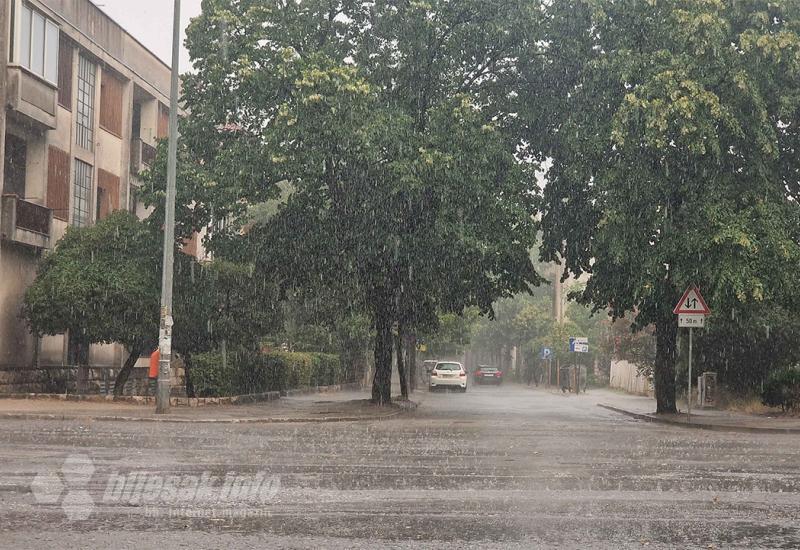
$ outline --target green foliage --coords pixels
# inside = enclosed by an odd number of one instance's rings
[[[611,324],[612,352],[614,357],[626,361],[637,366],[640,373],[651,376],[655,365],[656,348],[654,334],[654,327],[651,325],[638,329],[634,315],[629,314],[624,317],[615,321]]]
[[[439,358],[458,355],[463,352],[469,345],[473,330],[479,318],[479,311],[475,308],[467,308],[462,315],[451,313],[442,313],[438,315],[436,328],[422,335],[418,334],[418,339],[428,347],[424,357]]]
[[[209,215],[225,216],[229,224],[213,236],[208,246],[229,255],[235,249],[266,272],[276,273],[284,288],[325,288],[360,298],[379,330],[375,348],[380,373],[388,369],[386,337],[394,321],[408,329],[428,327],[439,311],[457,313],[472,305],[487,313],[496,298],[522,292],[540,282],[527,256],[535,235],[535,181],[532,163],[517,160],[526,155],[509,106],[520,96],[513,91],[520,82],[513,62],[526,38],[527,23],[538,20],[540,12],[524,0],[413,3],[329,1],[314,0],[264,5],[261,1],[209,1],[187,31],[187,44],[197,71],[184,77],[185,103],[192,113],[181,128],[192,167],[204,167],[203,187],[184,202]],[[282,182],[291,189],[277,209],[252,207],[278,196]],[[252,221],[241,212],[248,209],[264,222],[249,228],[246,239],[238,239],[238,230]],[[388,385],[380,386],[381,400],[388,400]]]
[[[232,348],[239,347],[256,348],[261,336],[275,330],[281,319],[275,285],[267,278],[256,271],[252,265],[241,264],[221,259],[201,264],[181,254],[176,269],[174,346],[178,352],[191,354],[218,348],[223,340]]]
[[[765,383],[762,395],[762,401],[764,405],[775,407],[780,406],[783,411],[789,411],[800,405],[800,369],[796,368],[790,368],[774,372]]]
[[[241,349],[228,354],[224,368],[222,354],[217,351],[198,354],[193,357],[193,378],[196,394],[200,397],[211,397],[252,394],[306,387],[338,384],[351,381],[337,355],[318,353],[279,352],[261,353]]]
[[[91,226],[83,228],[70,227],[51,253],[41,262],[37,279],[26,292],[24,314],[35,334],[60,334],[68,331],[73,338],[77,334],[86,343],[121,343],[130,351],[132,360],[157,345],[161,285],[162,237],[154,223],[142,222],[130,213],[119,211]],[[273,329],[280,316],[275,309],[275,288],[251,266],[220,260],[207,264],[199,264],[194,258],[175,252],[175,272],[173,349],[186,357],[198,352],[212,349],[224,340],[232,346],[256,347],[259,336]],[[123,385],[133,364],[129,361],[124,375],[120,373],[117,382]]]
[[[23,313],[33,332],[39,335],[65,333],[79,334],[89,343],[122,343],[130,350],[142,351],[155,345],[158,332],[158,319],[160,287],[160,253],[158,233],[141,223],[131,214],[123,211],[113,213],[93,226],[84,228],[69,227],[65,235],[57,244],[53,252],[45,257],[40,264],[37,279],[27,290],[24,301]]]
[[[655,2],[603,0],[554,2],[548,9],[546,64],[530,63],[528,74],[532,80],[530,103],[531,140],[552,157],[543,205],[544,258],[564,257],[568,271],[592,275],[581,299],[618,317],[635,310],[638,327],[655,323],[657,346],[655,382],[660,412],[675,412],[674,366],[677,330],[671,310],[686,285],[698,283],[716,315],[729,318],[736,311],[763,303],[796,304],[796,286],[791,280],[800,263],[798,211],[798,114],[800,110],[800,19],[795,3],[739,2],[670,0]]]
[[[735,311],[730,317],[715,316],[703,331],[695,331],[695,364],[699,372],[713,371],[718,373],[720,382],[729,393],[745,396],[752,395],[769,376],[771,372],[784,370],[800,363],[800,350],[796,344],[797,336],[800,331],[800,317],[796,310],[783,307],[773,302],[760,305],[744,311]]]

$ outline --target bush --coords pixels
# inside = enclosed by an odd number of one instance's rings
[[[768,406],[775,407],[780,406],[783,411],[789,411],[800,405],[800,369],[796,368],[790,368],[773,373],[766,382],[762,394],[762,403]]]
[[[228,362],[227,369],[223,369],[222,362],[222,353],[214,351],[192,355],[189,374],[197,397],[213,397],[223,395],[231,395],[232,389],[232,380],[230,364]]]
[[[228,353],[226,368],[222,367],[222,354],[217,351],[199,354],[192,357],[191,377],[197,397],[207,397],[252,394],[314,386],[332,385],[347,382],[346,376],[338,356],[320,353],[300,353],[280,352],[262,353],[244,350]]]

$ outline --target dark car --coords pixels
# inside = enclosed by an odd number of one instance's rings
[[[474,374],[474,380],[476,384],[501,384],[503,379],[502,371],[496,367],[485,365],[479,365]]]

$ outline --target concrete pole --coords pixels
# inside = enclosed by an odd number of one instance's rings
[[[10,14],[8,1],[2,0],[0,3],[0,52],[2,52],[0,56],[0,90],[0,159],[4,159],[5,136],[6,130],[6,93],[7,67],[9,47]],[[0,194],[4,185],[4,164],[0,166]]]
[[[561,278],[561,270],[559,265],[554,265],[554,272],[553,285],[554,289],[553,300],[553,317],[559,328],[563,322],[563,301],[562,296],[563,292]],[[556,361],[556,374],[557,388],[561,390],[560,369],[560,356],[557,356]],[[564,342],[556,342],[556,346],[561,346]]]
[[[558,266],[555,265],[553,283],[554,287],[553,304],[553,319],[560,325],[563,320],[563,292],[561,278],[561,271]]]
[[[176,181],[178,129],[178,92],[180,29],[180,0],[174,0],[172,57],[169,122],[167,188],[166,193],[161,304],[159,340],[160,359],[157,382],[156,413],[163,414],[169,411],[170,402],[171,352],[173,321],[172,311],[173,301],[173,269],[174,265]]]

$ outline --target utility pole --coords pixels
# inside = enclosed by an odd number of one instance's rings
[[[0,51],[3,53],[0,56],[0,73],[2,76],[2,86],[0,86],[0,158],[5,158],[4,153],[6,125],[6,81],[9,46],[9,33],[7,30],[9,25],[14,23],[9,21],[10,16],[9,3],[4,0],[0,2]],[[0,169],[0,193],[2,192],[4,184],[4,169]],[[2,212],[0,212],[0,217],[2,216]]]
[[[563,294],[561,278],[561,271],[560,266],[556,265],[554,268],[554,274],[553,283],[554,289],[552,309],[553,307],[553,319],[560,325],[563,321]]]
[[[560,328],[563,322],[563,312],[561,270],[560,265],[556,264],[554,267],[554,274],[553,283],[554,287],[553,302],[553,317],[560,330]],[[560,370],[560,357],[557,355],[556,362],[556,380],[558,389],[561,389]],[[556,349],[560,349],[564,342],[558,342],[556,345]],[[548,385],[550,384],[550,380],[548,380]],[[558,333],[560,336],[560,331]]]
[[[173,320],[172,312],[173,298],[173,277],[175,238],[175,215],[178,124],[178,89],[180,33],[180,0],[174,0],[172,58],[170,96],[167,185],[165,211],[162,286],[159,339],[160,360],[157,381],[156,414],[164,414],[169,411],[170,401],[171,355]]]

